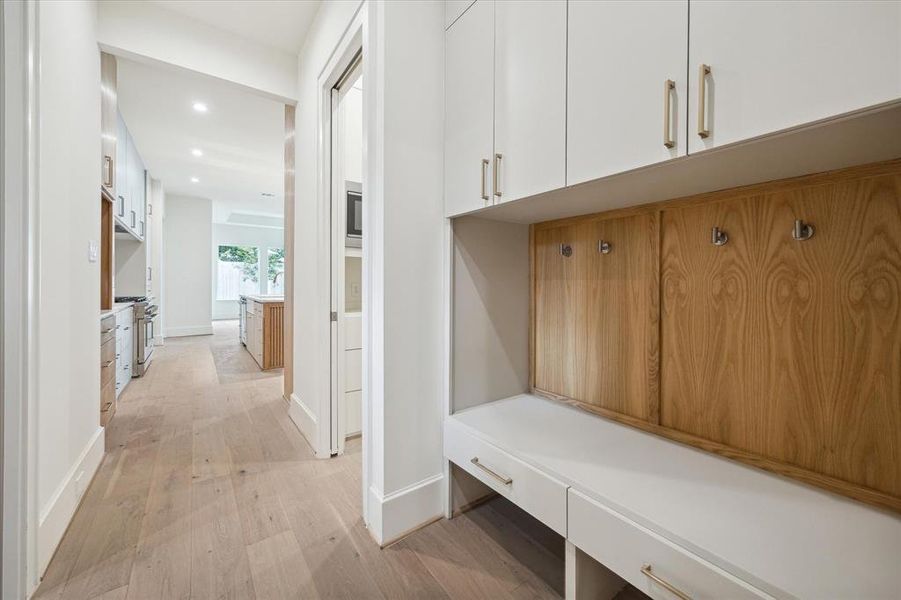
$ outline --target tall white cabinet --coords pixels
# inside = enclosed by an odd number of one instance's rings
[[[691,2],[689,45],[689,152],[696,152],[896,99],[901,93],[901,1],[838,1],[770,2],[718,0]],[[699,76],[702,64],[710,67],[703,79]],[[704,129],[710,132],[705,138],[697,133]],[[701,97],[705,105],[700,112]]]
[[[570,185],[686,155],[686,133],[688,0],[655,0],[649,1],[568,2],[568,53],[567,142],[566,183]]]
[[[491,204],[490,175],[490,163],[493,153],[494,5],[493,0],[477,0],[453,25],[446,33],[446,72],[445,159],[445,193],[447,214],[460,214]]]
[[[566,130],[566,2],[536,2],[532,0],[503,0],[495,3],[495,29],[494,106],[495,148],[492,191],[496,202],[505,202],[565,186]]]

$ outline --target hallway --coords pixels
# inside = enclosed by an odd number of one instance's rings
[[[166,339],[146,377],[134,380],[124,393],[106,435],[107,454],[49,567],[34,598],[103,599],[190,598],[553,598],[563,596],[563,541],[502,500],[494,500],[451,521],[442,520],[381,551],[372,540],[361,521],[361,446],[359,438],[348,442],[345,456],[318,461],[286,413],[280,372],[261,372],[237,341],[237,322],[216,322],[213,336]]]

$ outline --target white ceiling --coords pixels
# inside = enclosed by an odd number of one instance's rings
[[[320,4],[318,0],[152,0],[158,5],[217,28],[234,33],[262,44],[275,47],[294,54],[299,52],[311,23],[314,19]]]
[[[213,201],[214,222],[226,222],[243,214],[281,217],[283,213],[284,161],[284,105],[238,89],[230,84],[196,74],[138,63],[119,57],[118,62],[118,96],[119,108],[151,176],[162,181],[166,193],[204,197]],[[208,113],[198,113],[191,106],[199,101],[208,105]],[[192,156],[192,149],[201,149],[203,157]],[[191,183],[191,177],[199,178],[199,183]]]

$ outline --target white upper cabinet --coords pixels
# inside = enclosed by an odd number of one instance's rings
[[[496,202],[504,202],[563,187],[565,183],[566,139],[566,1],[505,0],[496,3],[495,30],[494,106],[495,110],[495,154],[492,158],[496,186],[492,186]]]
[[[688,8],[688,0],[641,1],[589,1],[569,2],[568,29],[567,159],[567,186],[658,162],[686,154]]]
[[[493,138],[494,2],[490,0],[479,0],[466,11],[446,33],[445,109],[445,199],[446,211],[448,215],[460,214],[491,204],[489,161],[492,157]]]
[[[691,5],[689,42],[689,153],[773,132],[901,97],[901,1],[807,1],[803,2],[693,1]],[[710,67],[704,78],[699,77],[702,64]]]
[[[127,222],[128,212],[128,159],[128,131],[121,114],[116,112],[117,131],[116,160],[115,168],[116,172],[116,198],[114,214],[117,220],[124,224]]]

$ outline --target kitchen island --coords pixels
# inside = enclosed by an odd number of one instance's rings
[[[240,300],[240,341],[263,370],[282,368],[284,364],[284,296],[250,295],[241,295]]]

